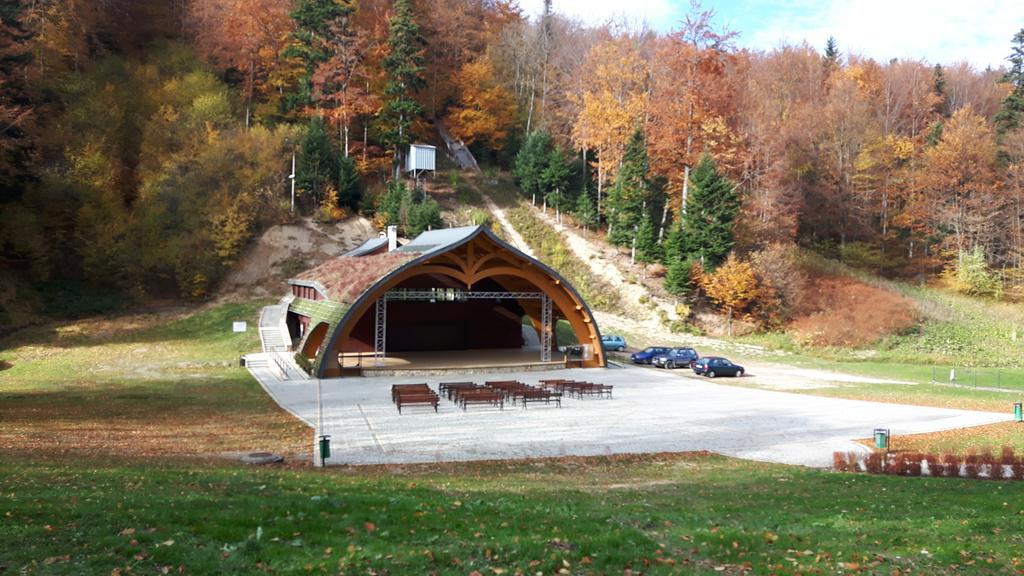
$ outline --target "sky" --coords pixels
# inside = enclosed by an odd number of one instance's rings
[[[942,0],[753,0],[705,1],[701,4],[716,11],[716,24],[739,33],[737,46],[768,50],[785,42],[798,43],[805,41],[822,51],[828,36],[835,36],[842,54],[857,53],[883,62],[893,58],[923,59],[932,64],[967,61],[979,69],[1004,66],[1014,33],[1024,28],[1024,0],[975,0],[969,2]],[[552,0],[555,11],[593,25],[624,19],[634,26],[642,24],[661,33],[675,29],[691,6],[688,0]],[[543,0],[519,0],[526,14],[536,15],[541,11]]]

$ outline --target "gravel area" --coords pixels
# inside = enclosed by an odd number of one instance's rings
[[[755,460],[823,467],[830,465],[834,450],[865,450],[852,440],[870,437],[875,427],[890,428],[894,434],[922,433],[994,423],[1011,418],[1005,414],[847,400],[722,385],[684,370],[666,371],[635,367],[567,370],[544,372],[409,378],[395,377],[332,379],[322,381],[324,432],[332,436],[330,464],[386,464],[628,453],[705,450]],[[443,398],[437,414],[429,407],[409,407],[399,414],[390,399],[391,384],[427,381],[434,389],[442,381],[519,379],[530,384],[545,378],[571,378],[614,385],[613,399],[564,399],[561,408],[532,403],[529,408],[506,406],[504,410],[474,405],[465,412]],[[278,381],[265,370],[253,370],[266,389],[287,410],[314,426],[317,419],[315,381]]]

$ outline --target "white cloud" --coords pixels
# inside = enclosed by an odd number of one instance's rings
[[[931,63],[951,63],[965,60],[979,68],[1004,66],[1013,35],[1024,26],[1024,3],[1019,0],[976,0],[970,3],[944,1],[866,0],[799,0],[782,3],[761,3],[758,10],[764,19],[753,31],[744,31],[740,44],[761,48],[771,48],[785,41],[797,43],[805,40],[820,50],[829,36],[835,37],[843,53],[858,53],[883,62],[891,58],[924,59]]]
[[[689,6],[680,0],[630,0],[626,2],[619,0],[553,0],[552,8],[554,12],[592,26],[598,26],[612,21],[619,22],[624,21],[634,27],[645,26],[665,33],[678,25],[680,9],[685,10]],[[543,0],[520,0],[519,4],[525,13],[535,17],[543,12]]]

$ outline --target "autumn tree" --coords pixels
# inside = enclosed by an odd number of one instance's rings
[[[996,150],[995,137],[985,119],[975,114],[969,106],[957,111],[945,126],[941,140],[937,145],[925,151],[916,181],[921,193],[914,201],[927,203],[920,208],[927,214],[931,229],[948,231],[944,247],[960,258],[975,245],[991,246],[1000,232],[1000,211],[1004,205],[1004,198],[996,186]]]
[[[379,107],[379,99],[370,86],[372,76],[365,64],[370,46],[367,34],[354,26],[354,8],[347,7],[329,21],[323,48],[330,56],[317,66],[311,78],[314,99],[324,114],[336,122],[343,156],[348,157],[350,148],[349,143],[351,122],[354,118],[375,113]]]
[[[206,58],[220,67],[232,69],[240,76],[245,105],[245,116],[246,126],[250,125],[256,100],[267,97],[273,90],[270,79],[280,61],[281,54],[295,23],[289,16],[287,3],[274,0],[192,0],[189,7],[188,24],[196,46]]]
[[[663,235],[670,206],[682,212],[688,204],[690,172],[704,152],[714,155],[725,168],[736,164],[740,142],[735,127],[730,124],[735,117],[735,88],[728,72],[736,60],[731,50],[736,33],[714,27],[714,11],[703,9],[695,3],[679,29],[658,41],[652,69],[652,83],[649,114],[646,127],[652,167],[655,173],[666,177],[672,197],[661,215],[659,235]]]
[[[503,147],[517,119],[517,112],[515,102],[508,90],[497,81],[491,60],[486,55],[465,64],[456,76],[456,84],[460,95],[459,102],[453,106],[449,115],[452,134],[463,141],[468,145],[479,144],[491,151],[496,151]]]
[[[683,253],[674,257],[681,259],[692,259],[698,261],[708,269],[712,269],[724,260],[726,256],[732,249],[734,243],[733,230],[734,222],[739,212],[740,201],[734,185],[729,180],[719,173],[710,155],[704,155],[691,175],[692,192],[689,197],[686,211],[683,216],[680,242]]]
[[[603,185],[609,179],[614,180],[629,138],[642,118],[647,108],[648,90],[647,86],[648,72],[646,61],[639,52],[636,38],[624,35],[617,37],[609,37],[591,50],[584,65],[588,72],[580,102],[580,109],[572,130],[573,141],[578,147],[597,151],[597,209],[602,212]]]
[[[411,141],[410,131],[414,121],[422,115],[422,108],[414,99],[415,94],[425,85],[422,76],[424,59],[422,53],[424,42],[413,14],[410,0],[396,0],[393,14],[389,21],[388,52],[382,63],[387,75],[387,83],[385,89],[385,101],[381,114],[381,122],[384,141],[393,151],[393,168],[397,177],[402,161],[402,153]]]
[[[754,270],[750,263],[739,260],[734,254],[730,254],[726,261],[714,271],[701,275],[701,287],[710,299],[718,305],[726,314],[729,319],[729,335],[732,336],[732,320],[748,313],[760,294],[760,290]]]

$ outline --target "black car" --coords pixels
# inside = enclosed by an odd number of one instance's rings
[[[729,376],[742,377],[745,371],[743,367],[733,363],[727,359],[720,357],[703,357],[692,364],[692,368],[695,373],[699,375],[705,375],[710,378],[718,376]]]

